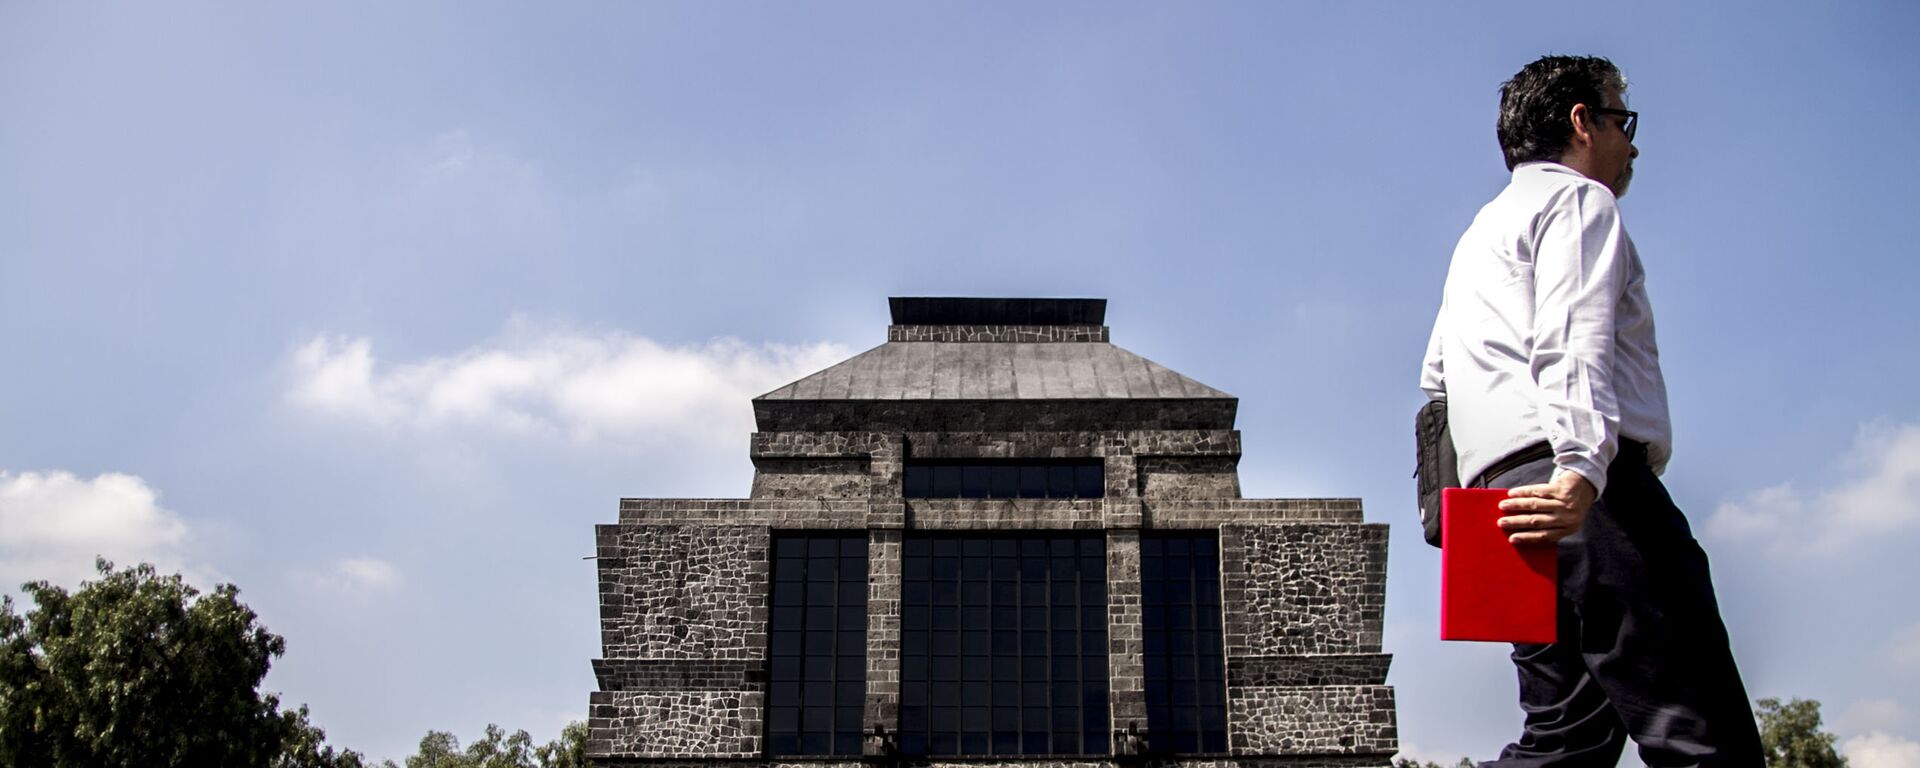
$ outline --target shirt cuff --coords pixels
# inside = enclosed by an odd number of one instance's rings
[[[1649,462],[1650,468],[1655,476],[1662,476],[1671,456],[1671,449],[1649,443]]]
[[[1606,468],[1601,466],[1590,457],[1578,454],[1560,454],[1555,457],[1556,469],[1575,472],[1592,484],[1598,499],[1605,491],[1607,473]]]

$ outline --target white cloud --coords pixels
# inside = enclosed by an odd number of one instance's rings
[[[379,559],[367,557],[341,559],[332,564],[325,572],[308,576],[309,581],[320,586],[340,591],[361,594],[389,591],[398,586],[401,580],[401,573],[394,565]]]
[[[1707,532],[1711,535],[1728,538],[1750,538],[1775,536],[1794,521],[1804,519],[1804,506],[1798,494],[1790,485],[1782,484],[1754,491],[1741,501],[1722,503],[1707,522]]]
[[[1840,749],[1852,768],[1914,768],[1920,765],[1920,743],[1898,736],[1882,732],[1874,732],[1846,739],[1840,742]]]
[[[158,493],[137,476],[109,472],[86,480],[64,471],[14,473],[0,470],[0,591],[11,592],[27,581],[44,580],[70,588],[96,575],[94,559],[103,556],[120,567],[149,561],[165,571],[184,570],[183,548],[190,538],[189,528],[176,514],[158,505]]]
[[[1853,543],[1877,536],[1899,533],[1920,526],[1920,424],[1870,425],[1862,428],[1849,452],[1839,462],[1841,482],[1808,494],[1787,483],[1760,489],[1740,500],[1721,504],[1705,525],[1709,535],[1729,539],[1746,539],[1771,543],[1778,552],[1835,553]]]
[[[370,339],[320,335],[294,351],[288,402],[312,411],[390,429],[426,430],[456,426],[475,427],[517,434],[554,433],[581,440],[663,439],[670,442],[735,440],[753,429],[749,399],[848,357],[852,352],[843,345],[820,343],[808,345],[752,344],[727,337],[696,345],[669,346],[641,337],[615,332],[594,335],[561,330],[533,330],[516,321],[501,340],[448,355],[394,363],[377,359]]]

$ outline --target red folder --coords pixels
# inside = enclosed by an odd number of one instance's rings
[[[1442,495],[1441,640],[1497,641],[1523,643],[1553,643],[1556,639],[1557,546],[1551,545],[1515,546],[1508,541],[1508,534],[1497,526],[1499,502],[1508,497],[1506,489],[1475,489],[1447,488]]]

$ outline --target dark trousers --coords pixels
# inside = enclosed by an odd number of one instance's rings
[[[1706,556],[1692,536],[1687,521],[1647,465],[1644,445],[1625,441],[1609,471],[1607,490],[1592,508],[1581,530],[1559,542],[1558,642],[1548,645],[1516,644],[1512,656],[1518,675],[1525,726],[1521,738],[1503,749],[1500,759],[1480,764],[1494,768],[1615,766],[1629,736],[1638,744],[1642,761],[1651,768],[1674,766],[1729,766],[1760,768],[1764,761],[1752,709],[1734,662],[1713,591]],[[1547,482],[1555,468],[1550,457],[1521,465],[1478,484],[1503,488]]]

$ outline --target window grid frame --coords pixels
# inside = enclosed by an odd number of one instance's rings
[[[1143,658],[1146,668],[1143,690],[1148,708],[1148,745],[1150,753],[1162,755],[1221,755],[1229,752],[1224,641],[1224,609],[1221,594],[1220,551],[1217,531],[1143,534],[1141,556]],[[1168,720],[1182,710],[1195,712],[1193,728],[1178,728]],[[1174,574],[1175,556],[1167,545],[1177,541],[1186,566]],[[1172,619],[1176,608],[1184,610],[1189,620],[1179,627]],[[1175,653],[1176,636],[1185,634],[1187,653]],[[1192,704],[1181,704],[1181,686],[1189,687]],[[1166,669],[1165,674],[1155,674],[1156,666]]]
[[[764,752],[769,757],[859,757],[863,752],[868,582],[871,567],[868,535],[835,531],[776,531],[772,538],[769,566],[767,680]],[[810,710],[826,709],[825,729],[808,727]],[[808,647],[824,634],[826,653],[816,654]],[[796,604],[783,603],[780,596],[788,589],[798,594]],[[782,627],[789,611],[798,619],[795,627]],[[793,685],[791,705],[782,700],[786,685]],[[820,563],[832,563],[831,571],[823,575],[816,571]],[[830,596],[825,601],[816,601],[816,588]],[[857,654],[845,652],[850,640],[859,648]],[[776,728],[784,719],[793,723],[793,729]],[[857,598],[849,601],[849,587],[857,587]],[[815,698],[825,699],[825,706],[808,703]],[[788,555],[789,548],[800,550],[797,556]],[[830,546],[832,555],[818,554]]]
[[[1111,694],[1107,634],[1106,540],[1103,533],[1045,531],[1013,532],[920,533],[907,537],[903,550],[901,752],[908,757],[1082,757],[1110,755]],[[938,629],[937,611],[950,607],[939,595],[942,581],[952,582],[952,629]],[[1062,542],[1071,552],[1072,578],[1058,579]],[[970,653],[966,635],[976,631],[985,639],[984,652]],[[971,584],[979,584],[987,599],[976,604],[967,600]],[[1074,617],[1070,633],[1056,627],[1064,609]],[[978,630],[965,618],[971,609],[985,618]],[[952,575],[943,577],[940,558],[952,558]],[[1011,613],[1013,626],[1002,626],[995,614]],[[982,704],[970,704],[968,687],[975,686]],[[1009,606],[994,597],[1003,590],[1015,598]],[[980,550],[980,566],[967,565],[973,549]],[[941,671],[942,658],[951,659],[951,679]],[[1069,605],[1060,602],[1063,587],[1073,594]],[[968,719],[977,715],[982,727],[970,729]],[[1089,630],[1088,623],[1097,611],[1099,627]],[[1029,591],[1042,597],[1037,605],[1028,601]],[[984,665],[984,673],[965,666],[975,662]],[[1073,667],[1070,675],[1060,674],[1065,661]],[[1035,735],[1045,739],[1044,750],[1036,744]],[[1039,627],[1029,624],[1034,616],[1042,617]],[[1037,632],[1039,652],[1030,651]],[[1002,650],[1001,631],[1010,632]],[[1070,738],[1073,749],[1060,748]],[[943,644],[942,632],[954,637]],[[969,570],[982,573],[970,580]]]

